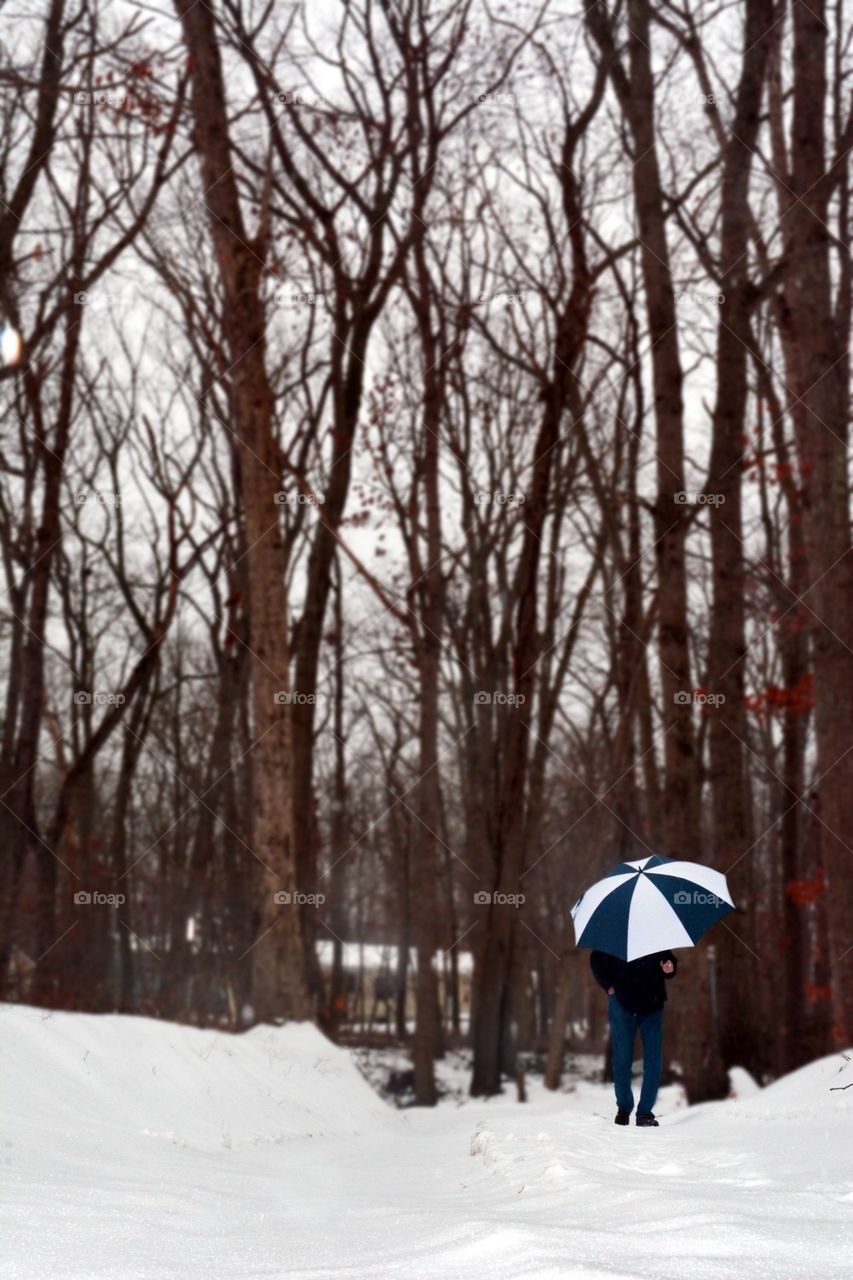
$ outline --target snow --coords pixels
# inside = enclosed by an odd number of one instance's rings
[[[492,1100],[449,1101],[434,1110],[395,1111],[375,1095],[347,1051],[333,1046],[312,1026],[261,1027],[238,1037],[140,1018],[57,1013],[0,1005],[4,1048],[4,1276],[21,1280],[158,1280],[203,1276],[208,1280],[719,1280],[842,1280],[853,1274],[853,1087],[853,1064],[836,1054],[746,1096],[688,1109],[675,1086],[661,1092],[658,1130],[614,1127],[610,1088],[579,1080],[566,1092],[551,1095],[531,1079],[531,1102],[521,1107],[511,1094]]]
[[[754,1096],[761,1088],[748,1071],[741,1067],[734,1067],[729,1071],[730,1097],[738,1099]]]
[[[342,957],[344,970],[356,970],[362,967],[367,971],[386,971],[395,974],[398,961],[398,947],[394,945],[344,942]],[[318,957],[323,968],[330,969],[333,961],[334,943],[331,939],[319,939],[316,945]],[[470,975],[473,971],[473,956],[471,952],[457,947],[456,954],[459,975]],[[436,950],[435,957],[436,968],[440,972],[450,967],[449,953]],[[417,967],[417,954],[414,948],[409,949],[409,966],[414,971]]]

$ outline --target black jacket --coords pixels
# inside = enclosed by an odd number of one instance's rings
[[[615,997],[627,1011],[636,1014],[646,1014],[662,1008],[667,999],[665,982],[677,973],[677,959],[671,951],[663,951],[628,962],[600,951],[592,951],[590,959],[591,969],[598,984],[606,991],[612,986],[615,991]],[[661,961],[671,960],[675,966],[672,974],[665,974],[661,968]]]

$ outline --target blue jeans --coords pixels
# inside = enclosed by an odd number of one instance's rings
[[[637,1113],[638,1117],[651,1115],[658,1093],[662,1068],[663,1009],[647,1014],[633,1014],[625,1010],[614,995],[609,998],[610,1021],[613,1056],[613,1070],[617,1107],[629,1112],[633,1111],[634,1101],[631,1078],[634,1043],[639,1030],[643,1047],[643,1082]]]

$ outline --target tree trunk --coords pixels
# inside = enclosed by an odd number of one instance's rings
[[[287,606],[279,513],[273,498],[279,487],[278,451],[274,435],[272,394],[265,364],[265,314],[261,295],[264,231],[251,243],[244,222],[232,161],[224,76],[211,8],[185,0],[175,0],[190,58],[195,136],[223,297],[228,365],[239,450],[240,492],[247,547],[251,660],[252,722],[250,843],[243,851],[258,866],[258,935],[251,951],[253,1011],[257,1021],[308,1018],[311,1012],[306,983],[296,879],[293,822],[293,766],[289,707],[290,665]]]
[[[561,963],[556,996],[549,1035],[547,1058],[544,1079],[545,1086],[550,1090],[557,1090],[561,1085],[564,1061],[566,1033],[570,1008],[572,989],[572,975],[575,964],[575,956],[567,951]]]
[[[772,22],[772,0],[748,0],[744,29],[744,51],[733,122],[724,153],[721,200],[722,211],[721,254],[723,303],[717,333],[716,382],[712,449],[706,491],[715,500],[709,509],[711,533],[713,606],[710,617],[708,680],[710,692],[722,701],[710,706],[709,769],[712,803],[713,865],[731,874],[730,887],[735,902],[747,907],[721,931],[717,944],[720,967],[719,1054],[712,1054],[709,1069],[718,1078],[707,1087],[723,1095],[727,1087],[726,1067],[738,1062],[756,1075],[767,1066],[753,1008],[743,998],[744,984],[755,989],[758,975],[752,909],[752,878],[753,826],[747,779],[745,588],[742,506],[742,464],[748,394],[747,375],[752,303],[748,253],[751,225],[749,182],[757,136]]]
[[[796,198],[788,215],[786,300],[796,338],[802,373],[804,411],[798,442],[804,489],[804,525],[810,587],[805,600],[816,617],[812,645],[815,679],[815,717],[823,855],[827,884],[827,912],[832,960],[836,1047],[845,1048],[853,1038],[853,984],[850,980],[850,922],[853,918],[853,876],[850,867],[853,820],[853,756],[848,738],[853,717],[853,567],[849,525],[847,348],[849,317],[845,309],[836,317],[833,306],[833,236],[829,229],[831,192],[839,170],[827,172],[825,125],[827,105],[827,7],[823,0],[811,5],[793,3],[794,75],[791,190]]]
[[[663,706],[666,782],[662,805],[666,852],[676,856],[695,855],[699,820],[698,766],[692,720],[692,688],[689,662],[685,544],[687,528],[685,507],[674,498],[684,487],[682,371],[675,304],[665,223],[664,200],[657,153],[654,77],[651,62],[650,0],[628,0],[629,73],[618,59],[609,19],[599,4],[587,7],[586,19],[606,61],[616,95],[628,119],[633,145],[632,176],[649,331],[656,426],[657,496],[655,511],[655,542],[657,559],[660,672]]]

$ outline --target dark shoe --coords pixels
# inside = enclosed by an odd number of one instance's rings
[[[638,1115],[636,1119],[636,1125],[642,1127],[659,1127],[659,1123],[652,1113],[647,1114],[649,1115]]]
[[[619,1107],[615,1119],[615,1124],[626,1126],[630,1124],[630,1111],[620,1108]]]

